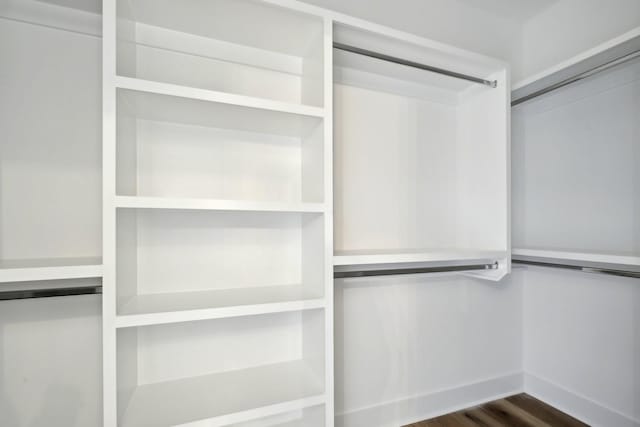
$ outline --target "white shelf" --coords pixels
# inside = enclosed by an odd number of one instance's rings
[[[115,86],[118,88],[152,93],[218,103],[278,112],[287,113],[320,118],[324,118],[324,109],[322,108],[289,103],[235,94],[183,86],[172,84],[134,78],[118,76],[115,79]]]
[[[338,251],[333,254],[334,266],[359,265],[385,264],[406,263],[429,263],[452,262],[464,261],[465,262],[478,262],[493,261],[507,257],[507,253],[502,251],[489,251],[454,249],[440,249],[436,250],[422,249],[400,249],[396,250],[360,250]]]
[[[515,248],[511,250],[513,256],[540,258],[581,262],[609,264],[640,266],[640,256],[636,256],[628,254],[602,253],[590,252],[583,252],[563,250],[551,250],[533,249]]]
[[[8,260],[0,261],[0,283],[11,282],[71,279],[84,278],[101,277],[103,273],[102,260],[99,258],[88,257],[86,258],[56,258],[40,259]]]
[[[138,386],[135,390],[122,420],[122,426],[181,425],[205,421],[207,426],[221,426],[265,417],[318,405],[326,402],[322,382],[303,361],[294,361],[245,369]]]
[[[116,327],[122,328],[128,327],[212,319],[316,309],[325,307],[325,300],[308,294],[301,286],[271,286],[269,287],[259,287],[191,292],[184,292],[138,295],[128,300],[119,311],[116,321]]]
[[[132,196],[116,196],[116,207],[121,208],[152,209],[205,210],[228,211],[270,212],[311,213],[321,213],[326,209],[323,203],[267,202],[258,201],[226,200],[187,198],[141,197]]]

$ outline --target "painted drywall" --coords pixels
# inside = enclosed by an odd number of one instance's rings
[[[100,297],[90,295],[71,297],[0,301],[0,426],[58,427],[97,427],[101,425],[102,404],[101,399],[101,336]]]
[[[638,142],[640,102],[640,60],[635,61],[520,105],[512,110],[513,247],[517,247],[600,252],[635,255],[640,249],[640,149]],[[554,269],[530,268],[523,273],[523,327],[525,391],[595,426],[640,427],[640,280]]]
[[[568,250],[613,253],[631,255],[640,253],[640,148],[638,141],[640,129],[640,59],[512,108],[512,243],[514,248],[540,248],[550,250]]]
[[[528,268],[523,281],[524,311],[524,354],[525,390],[550,404],[568,412],[594,426],[640,427],[640,287],[637,279],[608,276],[596,274],[535,268]]]
[[[520,80],[530,77],[542,71],[639,26],[640,26],[640,0],[558,0],[523,22],[521,37],[522,41],[521,49],[516,51],[517,55],[512,58],[514,73],[512,81],[516,83]]]
[[[440,277],[399,277],[337,280],[335,288],[335,309],[336,425],[348,427],[381,426],[399,426],[503,395],[517,393],[522,388],[521,319],[521,285],[518,277],[510,277],[498,283],[456,276]]]
[[[0,231],[3,239],[0,255],[7,258],[33,258],[64,254],[70,256],[100,252],[101,146],[100,130],[101,112],[100,68],[101,40],[97,37],[9,19],[0,19],[0,127],[3,133],[0,151]],[[102,410],[101,387],[102,380],[100,296],[75,296],[71,297],[0,301],[0,426],[61,427],[97,427],[101,425]],[[64,286],[58,282],[2,285],[2,289],[32,287]],[[54,221],[41,221],[45,211]],[[47,144],[48,150],[43,150],[43,139]],[[25,203],[32,209],[24,210]]]

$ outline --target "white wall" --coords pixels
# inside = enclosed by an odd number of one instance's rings
[[[522,305],[521,285],[517,276],[497,283],[461,277],[400,276],[391,278],[346,279],[336,281],[335,304],[336,425],[349,427],[396,426],[420,420],[502,396],[519,392],[522,387],[521,321]]]
[[[514,69],[518,70],[512,80],[515,84],[520,80],[534,75],[595,46],[624,33],[640,25],[640,0],[558,0],[525,22],[522,31],[522,39],[521,54],[514,58]]]
[[[100,296],[87,295],[70,297],[4,301],[0,301],[0,425],[10,427],[98,427],[102,416],[101,393],[101,337]]]
[[[512,242],[514,248],[538,248],[550,250],[568,250],[635,255],[640,254],[640,146],[640,60],[635,60],[616,68],[512,108],[512,217],[513,221]]]
[[[525,390],[548,403],[577,417],[594,426],[640,427],[640,280],[553,269],[531,268],[524,273],[524,354]]]
[[[101,150],[100,55],[100,38],[80,33],[55,29],[56,21],[64,23],[69,14],[43,14],[39,17],[50,17],[46,25],[35,25],[20,21],[29,17],[24,14],[14,20],[0,18],[0,125],[2,132],[0,146],[0,232],[3,238],[0,256],[8,258],[33,258],[64,254],[71,256],[98,254],[100,250]],[[21,427],[96,427],[101,424],[101,324],[99,295],[25,300],[0,301],[0,426]],[[0,13],[34,11],[33,2],[21,1],[24,8],[11,7],[18,3],[0,2]],[[0,284],[4,288],[23,288],[25,284],[14,285]],[[34,285],[50,287],[53,281]]]
[[[638,255],[640,250],[640,113],[640,62],[638,60],[517,106],[512,115],[513,247],[552,249],[572,248],[577,251]],[[525,391],[595,426],[640,427],[640,280],[554,269],[530,268],[523,273],[524,318],[523,322]]]

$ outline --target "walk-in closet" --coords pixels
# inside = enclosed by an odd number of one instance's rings
[[[640,427],[640,4],[636,1],[517,0],[0,0],[0,427],[520,427]]]

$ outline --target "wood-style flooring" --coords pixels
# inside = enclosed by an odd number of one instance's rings
[[[412,424],[405,427],[584,427],[588,425],[526,394],[520,394],[435,418]]]

